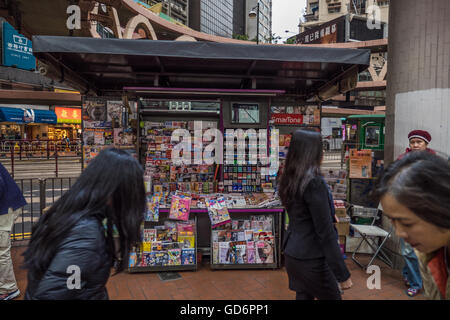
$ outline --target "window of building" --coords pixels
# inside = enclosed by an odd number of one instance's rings
[[[317,10],[318,13],[319,7],[319,2],[313,2],[315,3],[310,3],[310,13],[314,14]]]

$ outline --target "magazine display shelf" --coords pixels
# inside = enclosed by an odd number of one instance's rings
[[[159,272],[182,271],[197,271],[197,237],[198,231],[197,216],[190,216],[191,219],[194,220],[195,229],[194,233],[195,241],[194,253],[195,251],[195,264],[184,265],[164,266],[140,266],[128,267],[127,269],[129,273],[150,272]],[[149,221],[145,221],[145,226],[152,226],[159,225],[168,219],[169,209],[160,209],[160,218],[158,222]]]
[[[278,207],[273,208],[244,208],[240,209],[238,208],[228,209],[231,218],[233,219],[251,216],[260,214],[263,215],[272,215],[273,219],[274,245],[274,262],[266,264],[214,264],[211,257],[211,269],[220,269],[224,270],[239,269],[277,269],[280,267],[281,255],[282,224],[282,216],[284,212],[284,208]],[[213,253],[213,244],[212,240],[211,241],[210,252]],[[212,239],[212,229],[211,231],[211,239]]]

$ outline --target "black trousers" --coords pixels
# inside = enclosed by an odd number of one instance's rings
[[[326,262],[325,258],[301,260],[285,255],[285,265],[289,280],[289,289],[295,291],[297,300],[313,300],[316,298],[319,300],[341,300],[341,296],[336,279],[334,275]]]

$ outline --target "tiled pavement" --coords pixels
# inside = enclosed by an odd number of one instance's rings
[[[208,260],[205,259],[196,272],[190,271],[178,272],[182,276],[179,280],[161,281],[156,273],[138,273],[130,274],[125,272],[111,277],[106,285],[111,300],[231,300],[295,300],[295,293],[288,289],[288,279],[284,268],[276,270],[210,270]],[[345,261],[352,275],[353,287],[344,291],[343,300],[424,300],[424,296],[420,294],[412,299],[405,294],[405,287],[401,277],[401,273],[397,270],[392,270],[380,262],[381,274],[381,289],[369,290],[366,285],[369,275],[355,264],[350,257]],[[16,277],[21,294],[19,299],[23,299],[24,294],[27,284],[26,271],[20,268],[23,260],[22,254],[25,247],[12,247],[12,255]]]

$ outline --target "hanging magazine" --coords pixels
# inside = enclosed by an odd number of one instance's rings
[[[154,196],[152,197],[147,197],[147,207],[145,215],[145,221],[149,221],[158,222],[159,220],[159,207],[160,197]]]
[[[220,225],[231,222],[231,219],[228,210],[226,206],[225,198],[224,197],[220,197],[216,199],[210,199],[206,201],[207,206],[208,210],[208,214],[210,218],[212,228],[214,228]]]
[[[169,219],[180,220],[187,221],[189,218],[191,199],[190,197],[174,195],[172,197],[172,201],[170,210]]]

